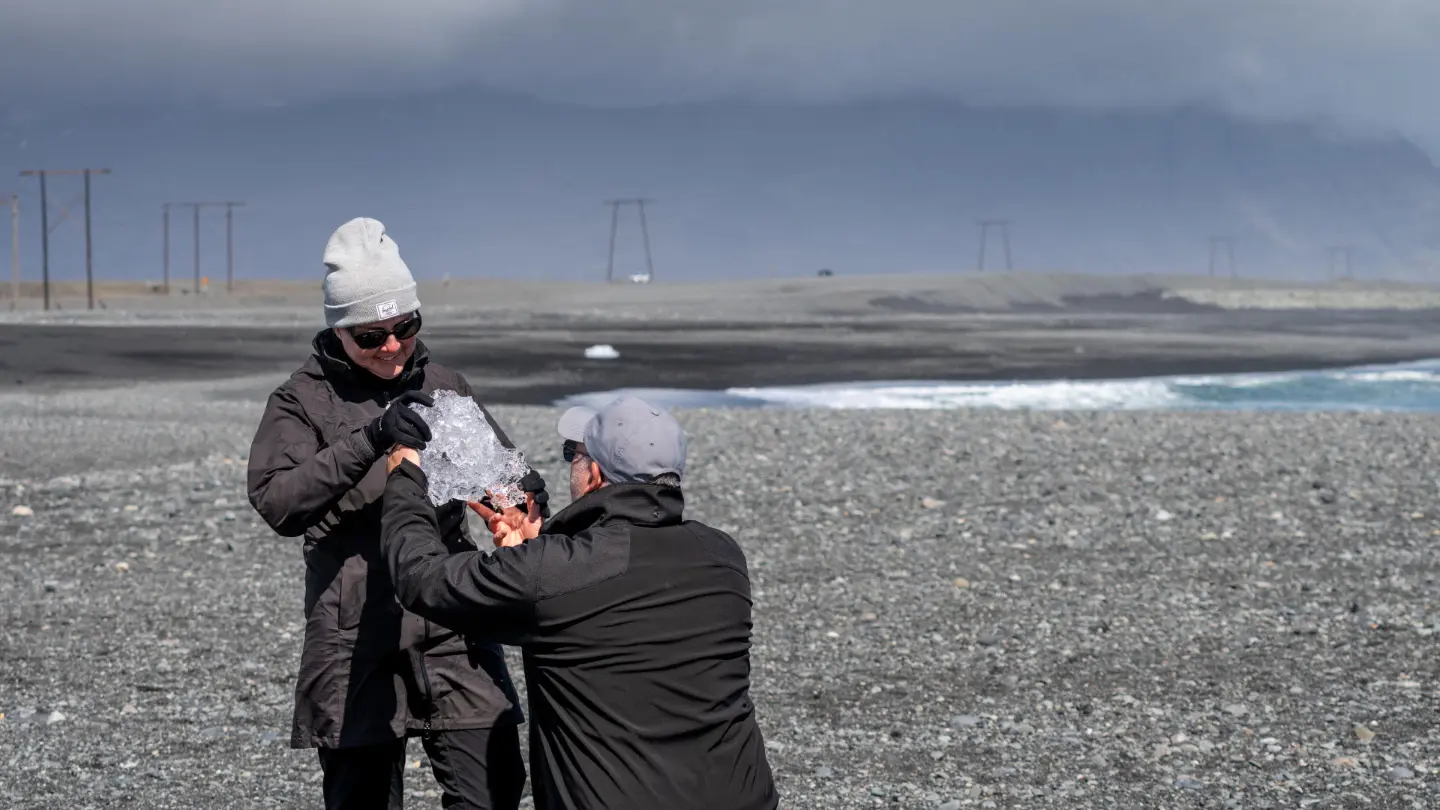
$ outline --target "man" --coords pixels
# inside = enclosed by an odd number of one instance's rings
[[[530,761],[536,810],[622,808],[630,810],[770,810],[779,804],[749,690],[752,601],[746,561],[740,546],[725,533],[683,517],[682,479],[686,452],[686,436],[670,414],[634,398],[623,398],[597,412],[571,408],[559,423],[571,472],[572,503],[543,528],[533,516],[513,527],[482,505],[476,511],[487,517],[500,549],[453,553],[442,543],[433,511],[425,506],[426,479],[414,449],[398,448],[391,456],[384,500],[382,550],[402,605],[444,626],[493,636],[522,646],[530,705]]]
[[[270,396],[251,448],[248,470],[249,502],[280,536],[303,537],[306,567],[305,632],[295,696],[291,747],[319,749],[325,805],[329,810],[402,807],[402,774],[407,736],[421,735],[447,808],[515,808],[525,782],[517,725],[524,719],[500,649],[494,642],[468,640],[400,607],[380,556],[381,497],[385,486],[385,455],[398,443],[421,444],[430,438],[428,427],[408,403],[434,404],[429,393],[446,389],[474,396],[462,375],[432,361],[418,334],[422,326],[413,276],[380,221],[357,217],[336,230],[325,249],[324,306],[328,328],[315,335],[310,359]],[[424,506],[443,548],[473,547],[463,535],[465,503],[455,502],[440,509]],[[543,479],[532,471],[523,483],[541,507],[545,499]],[[501,443],[514,446],[481,404]]]

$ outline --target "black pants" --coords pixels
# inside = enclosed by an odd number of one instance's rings
[[[459,810],[514,810],[520,801],[526,776],[520,753],[518,727],[512,723],[489,729],[434,732],[422,736],[423,747],[430,759],[433,773],[442,790],[441,807]],[[402,810],[406,739],[380,745],[340,749],[319,749],[326,810]]]

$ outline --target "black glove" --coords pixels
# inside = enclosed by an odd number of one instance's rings
[[[533,493],[534,499],[539,510],[542,518],[547,519],[552,515],[548,503],[549,498],[545,482],[538,472],[532,469],[529,473],[520,480],[519,485],[522,490],[527,493]]]
[[[401,445],[422,451],[433,435],[421,415],[408,407],[407,403],[414,402],[431,408],[434,402],[432,397],[419,390],[405,392],[394,400],[385,412],[364,428],[367,437],[376,451],[387,455],[394,446]]]

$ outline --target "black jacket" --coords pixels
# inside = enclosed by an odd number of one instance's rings
[[[380,555],[381,498],[385,487],[385,460],[360,431],[404,390],[473,392],[461,374],[431,361],[424,343],[417,341],[413,358],[402,376],[389,383],[352,366],[331,330],[317,334],[310,359],[271,394],[253,441],[247,466],[250,504],[279,535],[304,538],[305,580],[305,632],[296,686],[291,746],[337,748],[378,744],[429,728],[443,730],[491,727],[501,720],[523,719],[500,647],[492,642],[473,643],[400,607]],[[440,536],[450,549],[475,548],[463,536],[465,505],[456,501],[438,509],[424,505],[441,527]],[[501,443],[512,446],[505,434],[494,426]]]
[[[433,512],[425,503],[425,473],[406,461],[389,476],[384,499],[382,548],[400,601],[410,610],[463,633],[482,633],[523,647],[530,712],[530,762],[537,810],[621,808],[643,810],[769,810],[779,803],[749,692],[752,599],[746,561],[738,544],[724,533],[682,517],[683,499],[679,489],[635,484],[607,486],[576,501],[552,519],[539,537],[513,548],[450,553],[440,541]]]

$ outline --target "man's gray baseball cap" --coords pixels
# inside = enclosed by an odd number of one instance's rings
[[[648,483],[661,474],[672,473],[683,478],[688,441],[681,426],[667,411],[633,396],[624,396],[597,410],[584,407],[574,407],[566,411],[559,420],[559,433],[564,439],[584,443],[586,454],[596,461],[608,482],[615,483]]]

